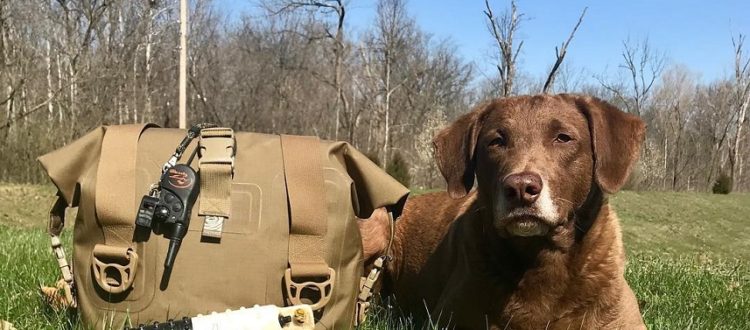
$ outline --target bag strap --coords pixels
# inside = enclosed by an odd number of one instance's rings
[[[133,124],[107,127],[102,142],[101,152],[98,166],[95,193],[95,206],[97,217],[101,225],[104,238],[104,244],[96,244],[93,249],[91,266],[95,281],[104,290],[112,294],[122,293],[131,288],[138,269],[138,256],[133,243],[133,236],[135,232],[135,212],[137,208],[136,187],[136,167],[138,142],[143,131],[150,127],[157,127],[152,124]],[[118,272],[120,276],[112,276]]]
[[[290,216],[289,262],[291,271],[293,277],[320,277],[328,275],[328,266],[323,258],[324,252],[324,237],[326,233],[326,203],[319,142],[318,138],[286,135],[281,135],[282,153]]]
[[[61,279],[57,282],[56,287],[52,287],[40,286],[40,291],[45,302],[56,310],[69,309],[75,309],[77,305],[75,294],[75,284],[72,269],[67,260],[66,255],[61,242],[60,236],[64,228],[65,212],[67,208],[67,202],[60,191],[49,213],[49,220],[47,229],[51,239],[51,247],[61,273]]]
[[[231,186],[234,168],[235,144],[234,131],[229,128],[215,127],[217,128],[205,128],[200,131],[199,151],[200,155],[199,165],[200,179],[199,210],[198,214],[204,218],[202,236],[216,239],[220,239],[222,234],[224,221],[229,218],[231,206]]]
[[[327,228],[327,207],[319,139],[315,137],[281,135],[281,145],[290,218],[289,252],[288,256],[289,268],[284,276],[287,286],[287,295],[292,304],[300,304],[300,293],[303,288],[310,286],[316,287],[320,292],[320,299],[313,306],[314,311],[321,308],[328,302],[335,278],[335,271],[329,267],[324,258],[325,252],[325,243],[324,238]],[[324,278],[324,282],[295,282],[294,278]]]
[[[97,171],[97,176],[95,192],[96,203],[95,207],[97,216],[104,225],[103,230],[106,245],[128,247],[132,245],[132,237],[134,229],[134,221],[123,222],[122,219],[130,219],[135,217],[134,211],[137,207],[136,188],[136,165],[138,141],[143,131],[150,127],[157,127],[152,124],[133,124],[107,127],[102,143],[100,159]]]
[[[132,125],[112,126],[107,127],[102,143],[97,172],[96,191],[96,208],[97,216],[101,219],[126,219],[133,217],[132,208],[135,204],[135,163],[137,152],[137,143],[142,131],[149,127],[157,127],[153,124],[136,124]],[[61,272],[62,278],[57,282],[56,287],[40,287],[40,291],[46,302],[57,309],[77,307],[75,284],[72,267],[68,262],[60,237],[64,227],[65,214],[68,204],[60,191],[58,195],[49,214],[48,230],[51,240],[51,247]],[[130,225],[127,229],[121,228],[112,229],[105,225],[103,229],[105,242],[125,247],[128,251],[134,226]],[[132,282],[123,280],[123,290],[130,286]],[[131,280],[135,273],[135,267],[128,274]],[[93,266],[96,273],[96,246]],[[134,251],[130,251],[135,256],[133,264],[137,264],[137,256]],[[113,183],[110,178],[119,178]],[[132,162],[132,166],[121,166]],[[73,196],[70,202],[78,198]],[[131,254],[125,254],[129,259]],[[109,292],[119,291],[115,289]]]

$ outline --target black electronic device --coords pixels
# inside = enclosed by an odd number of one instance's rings
[[[199,192],[198,175],[189,165],[177,164],[167,169],[163,174],[158,186],[150,194],[143,197],[136,218],[136,225],[154,230],[158,228],[158,232],[163,234],[170,242],[165,262],[165,268],[171,268],[181,244],[182,240],[187,232],[189,226],[191,211]]]

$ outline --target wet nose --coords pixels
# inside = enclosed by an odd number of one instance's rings
[[[523,173],[514,174],[507,176],[503,181],[505,194],[508,201],[526,204],[531,204],[535,202],[541,193],[543,186],[541,178],[538,174],[530,172],[521,172]]]

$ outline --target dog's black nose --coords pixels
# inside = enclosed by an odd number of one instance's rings
[[[514,174],[507,176],[503,181],[504,189],[506,197],[509,201],[527,204],[531,204],[535,202],[539,196],[543,188],[543,184],[541,178],[538,174],[529,172],[521,172],[523,173]]]

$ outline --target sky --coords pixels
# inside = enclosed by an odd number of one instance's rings
[[[534,77],[544,76],[555,59],[555,46],[559,46],[568,36],[584,7],[589,7],[584,20],[569,47],[565,62],[577,69],[583,69],[586,76],[614,74],[621,61],[623,41],[629,38],[634,41],[648,39],[653,48],[665,54],[669,63],[682,64],[698,74],[704,82],[731,75],[734,57],[731,36],[740,33],[750,36],[750,0],[602,0],[598,1],[530,0],[517,0],[518,9],[528,18],[521,25],[518,36],[524,43],[519,60],[518,68]],[[449,39],[464,59],[475,64],[480,77],[495,74],[493,61],[490,55],[493,51],[493,39],[487,30],[483,12],[485,0],[409,0],[408,13],[415,18],[420,28],[438,40]],[[373,24],[377,0],[349,0],[347,14],[347,27],[355,33],[363,31]],[[253,0],[216,0],[216,6],[230,15],[253,10]],[[510,4],[509,0],[489,0],[494,12],[499,16]],[[750,53],[750,41],[746,41],[746,47]]]

